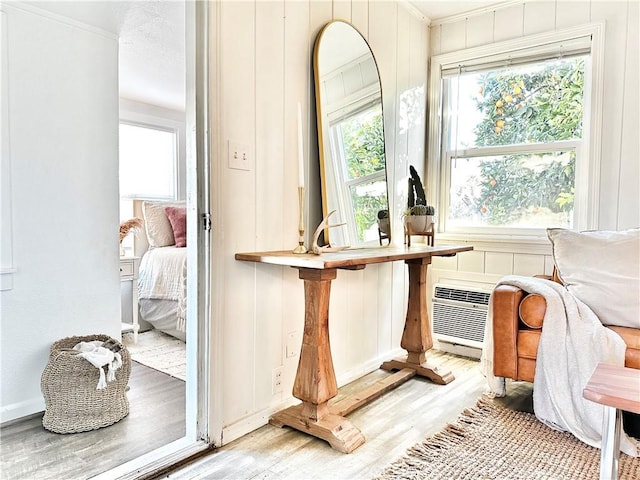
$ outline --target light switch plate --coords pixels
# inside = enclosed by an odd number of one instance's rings
[[[288,333],[286,341],[286,357],[288,358],[295,357],[299,352],[301,341],[298,331]]]
[[[228,164],[229,168],[233,169],[249,171],[250,169],[249,155],[248,150],[249,150],[248,145],[243,144],[235,141],[229,140],[228,143]]]

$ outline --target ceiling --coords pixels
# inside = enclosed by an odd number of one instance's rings
[[[407,0],[412,5],[424,15],[432,20],[459,14],[498,3],[500,0],[489,1],[485,0],[468,0],[464,1],[450,0]]]
[[[120,96],[126,98],[177,110],[185,110],[185,0],[77,0],[73,1],[41,0],[24,2],[49,11],[116,34],[119,38],[119,62]],[[496,2],[476,0],[459,1],[451,0],[407,0],[421,13],[432,20],[476,9]]]
[[[48,1],[25,1],[35,6],[118,35],[119,39],[119,88],[121,97],[181,111],[185,109],[185,0],[102,0]]]

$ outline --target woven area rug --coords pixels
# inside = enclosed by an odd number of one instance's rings
[[[501,406],[488,399],[481,399],[474,407],[463,412],[454,424],[450,424],[441,432],[412,447],[403,457],[395,461],[377,478],[381,480],[410,479],[459,479],[470,480],[489,479],[504,480],[595,479],[599,478],[600,450],[584,444],[569,433],[552,430],[537,420],[533,414],[514,411]],[[619,479],[640,479],[640,460],[621,453],[619,463]]]
[[[127,333],[123,335],[123,341],[129,352],[132,360],[154,369],[165,373],[182,380],[186,380],[186,344],[180,340],[157,330],[152,330],[138,334],[138,343],[133,343],[133,333]]]

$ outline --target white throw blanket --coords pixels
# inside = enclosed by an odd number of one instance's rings
[[[604,327],[592,310],[558,283],[532,277],[506,276],[498,284],[512,285],[531,293],[543,295],[547,304],[537,355],[533,394],[534,412],[539,420],[553,429],[570,432],[580,440],[596,448],[600,448],[604,406],[583,398],[582,392],[598,363],[624,365],[626,345],[620,336],[613,331]],[[485,332],[485,344],[480,365],[487,379],[490,390],[495,396],[505,396],[505,379],[493,376],[493,353],[492,308],[490,303]],[[638,446],[623,432],[620,445],[622,451],[636,458],[639,454]]]
[[[77,355],[85,359],[99,370],[99,380],[96,389],[100,390],[107,387],[107,382],[115,381],[115,371],[122,366],[122,362],[120,353],[114,352],[102,346],[103,341],[91,341],[89,342],[81,342],[75,345],[73,349],[82,352]],[[104,366],[108,366],[108,373],[105,378]]]
[[[176,326],[177,331],[186,331],[186,248],[168,247],[159,247],[147,251],[142,258],[139,271],[138,286],[138,294],[140,299],[151,299],[172,300],[178,302],[178,316]]]

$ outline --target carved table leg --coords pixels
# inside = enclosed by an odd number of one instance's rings
[[[447,384],[454,380],[453,374],[448,371],[442,371],[426,362],[425,352],[433,347],[431,328],[426,306],[426,286],[427,270],[431,257],[412,260],[405,260],[409,270],[409,289],[407,314],[402,338],[401,345],[408,353],[406,358],[392,360],[383,363],[380,368],[387,370],[400,370],[406,368],[414,369],[417,375],[426,377],[438,384]]]
[[[364,436],[348,419],[330,412],[327,401],[336,396],[338,392],[329,341],[328,319],[330,288],[332,280],[336,278],[336,269],[319,270],[299,268],[299,277],[304,280],[305,302],[305,319],[303,339],[293,393],[296,398],[302,400],[302,404],[288,408],[277,413],[271,418],[270,423],[279,427],[286,425],[325,440],[335,449],[348,454],[365,442]]]

